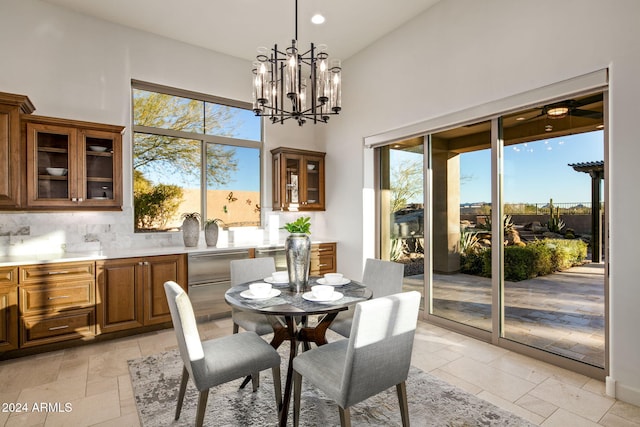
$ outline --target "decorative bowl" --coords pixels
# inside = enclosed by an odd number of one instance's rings
[[[63,176],[67,174],[68,170],[69,169],[63,168],[55,168],[49,167],[45,169],[49,175],[56,176]]]
[[[98,152],[102,152],[106,151],[107,148],[106,147],[98,146],[89,146],[89,148],[91,151]]]
[[[315,165],[313,164],[307,164],[307,169],[309,170],[313,170],[315,169]]]

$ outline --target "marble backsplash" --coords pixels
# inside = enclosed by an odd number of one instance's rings
[[[0,255],[21,255],[66,252],[97,252],[122,248],[172,246],[183,244],[181,232],[159,233],[134,233],[132,221],[123,222],[122,218],[133,217],[124,212],[113,213],[97,212],[49,212],[45,213],[0,213]]]
[[[86,212],[0,213],[0,256],[14,255],[47,254],[66,252],[78,253],[112,251],[120,249],[169,247],[184,245],[181,231],[162,233],[134,233],[131,209],[126,209],[121,212]],[[279,229],[281,225],[301,215],[300,213],[269,213],[263,221],[265,228],[230,230],[221,230],[218,247],[224,247],[231,244],[245,244],[250,243],[259,244],[283,241],[287,233]],[[206,247],[203,234],[198,245]],[[311,214],[313,222],[315,215]]]

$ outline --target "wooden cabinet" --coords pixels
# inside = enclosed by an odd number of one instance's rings
[[[320,244],[313,244],[311,248],[311,252],[310,275],[315,276],[321,276],[327,273],[336,272],[337,262],[336,243],[322,243]]]
[[[272,155],[272,198],[273,210],[318,211],[325,211],[325,190],[324,163],[325,153],[280,147],[270,151]]]
[[[66,209],[92,209],[97,210],[120,209],[122,205],[122,137],[123,127],[37,116],[23,116],[22,120],[26,137],[26,203],[27,208]]]
[[[0,208],[18,208],[21,204],[21,194],[23,167],[23,162],[21,152],[20,114],[31,114],[35,109],[28,97],[0,92]]]
[[[98,293],[97,304],[99,333],[106,333],[152,325],[171,321],[170,313],[163,286],[165,281],[174,280],[186,289],[187,284],[186,267],[186,255],[163,255],[161,256],[107,260],[97,262],[97,275]]]
[[[18,267],[0,267],[0,352],[11,350],[18,348],[18,311],[17,306],[18,302]]]
[[[33,265],[20,267],[19,289],[20,323],[20,347],[24,348],[61,341],[95,336],[95,262],[90,262],[60,263]]]

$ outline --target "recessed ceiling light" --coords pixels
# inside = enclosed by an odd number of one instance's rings
[[[316,14],[311,18],[311,22],[315,24],[321,24],[325,22],[325,18],[323,15],[319,14]]]

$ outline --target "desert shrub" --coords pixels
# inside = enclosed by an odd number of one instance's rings
[[[484,254],[491,251],[487,250],[472,251],[468,251],[460,255],[461,271],[462,273],[474,275],[483,275]]]
[[[554,247],[554,265],[556,270],[563,270],[582,263],[586,259],[587,253],[587,244],[581,240],[553,239],[548,239],[548,244],[553,245]]]
[[[136,229],[141,230],[160,230],[164,229],[168,221],[176,214],[183,196],[183,191],[179,186],[163,184],[159,184],[138,192],[134,192],[134,217]]]
[[[557,272],[582,263],[586,257],[587,251],[587,244],[580,240],[546,239],[532,242],[523,247],[519,246],[504,246],[504,276],[506,281],[520,281]],[[488,248],[481,251],[477,251],[461,254],[461,273],[491,277],[491,250]]]
[[[520,281],[535,277],[535,269],[537,253],[529,247],[511,246],[504,248],[504,276],[506,281]]]

